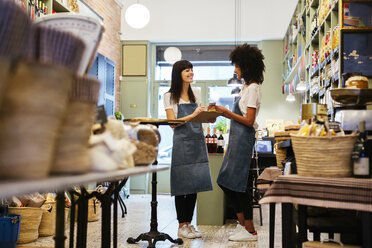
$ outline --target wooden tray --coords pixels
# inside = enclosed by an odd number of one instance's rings
[[[138,117],[140,118],[125,119],[122,121],[127,122],[138,122],[142,124],[148,124],[165,125],[172,125],[184,123],[186,122],[184,120],[170,119],[157,119],[145,117]]]
[[[202,111],[195,117],[188,122],[208,123],[210,119],[218,118],[217,117],[222,115],[223,113],[215,111]]]
[[[361,105],[372,104],[372,89],[352,89],[340,88],[338,89],[332,89],[331,92],[331,96],[333,100],[339,103],[349,105]]]

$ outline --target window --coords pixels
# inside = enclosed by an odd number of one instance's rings
[[[229,59],[229,55],[234,46],[229,45],[199,46],[194,45],[190,46],[175,46],[180,49],[182,54],[182,59],[190,61],[193,65],[195,74],[194,80],[225,80],[230,79],[233,73],[234,68]],[[172,64],[164,60],[164,50],[170,46],[156,46],[156,53],[155,80],[170,80],[171,78]]]

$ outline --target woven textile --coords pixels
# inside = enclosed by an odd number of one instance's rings
[[[357,210],[372,212],[372,179],[339,178],[304,177],[296,175],[290,175],[286,176],[279,176],[274,182],[259,203],[261,204],[272,203],[291,203],[312,206]]]

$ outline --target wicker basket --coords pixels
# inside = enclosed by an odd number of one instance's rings
[[[98,221],[101,213],[101,202],[94,197],[88,200],[88,222],[91,222]],[[77,220],[78,212],[78,205],[76,205],[75,211],[75,220]]]
[[[27,63],[23,62],[16,67],[9,77],[3,97],[0,113],[0,177],[10,179],[38,179],[47,177],[51,166],[57,132],[62,120],[67,104],[68,94],[72,81],[72,74],[62,68],[52,65],[48,65],[36,63]]]
[[[29,243],[34,241],[38,239],[39,235],[39,232],[38,232],[41,221],[42,215],[42,210],[41,208],[19,207],[9,207],[9,213],[12,214],[16,214],[21,215],[21,219],[20,232],[18,242],[20,244]]]
[[[302,176],[327,177],[350,177],[352,172],[351,161],[351,154],[358,135],[334,136],[325,136],[321,137],[307,136],[299,136],[291,134],[292,144],[295,156],[298,174]]]
[[[3,94],[7,80],[8,74],[9,76],[9,71],[10,63],[6,61],[0,59],[0,108],[2,102]]]
[[[52,173],[63,174],[79,174],[89,172],[91,169],[91,165],[88,147],[88,142],[92,126],[94,122],[96,105],[100,88],[100,84],[98,80],[85,76],[77,76],[74,80],[70,94],[65,118],[64,118],[56,144],[56,148],[54,162],[52,168]]]
[[[274,147],[276,156],[276,159],[277,167],[281,169],[284,169],[284,167],[281,162],[284,160],[285,160],[287,153],[287,149],[285,148],[278,148],[278,143],[275,143]]]
[[[42,217],[41,222],[39,228],[39,236],[50,236],[55,234],[56,218],[56,202],[54,201],[55,202],[51,202],[43,203],[45,204],[41,207],[43,211],[42,212]],[[65,224],[67,223],[68,215],[69,208],[65,208],[65,212],[64,214],[65,220]]]

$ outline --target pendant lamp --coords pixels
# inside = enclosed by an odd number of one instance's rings
[[[291,93],[289,93],[286,98],[286,101],[290,102],[294,102],[296,100],[295,96]]]
[[[304,81],[300,81],[300,83],[296,85],[296,91],[300,93],[301,93],[305,92],[307,87],[305,82]]]
[[[240,14],[241,8],[241,4],[240,0],[235,0],[235,47],[237,46],[238,36],[240,39],[240,32],[241,26],[240,28],[241,18],[241,12]],[[227,81],[227,85],[230,86],[238,86],[243,84],[243,82],[238,78],[236,73],[234,73],[232,78],[231,78]]]
[[[235,96],[239,95],[239,94],[241,91],[240,87],[238,86],[231,91],[231,95]]]
[[[236,73],[234,73],[233,77],[228,80],[227,85],[230,86],[238,86],[242,85],[242,82],[238,77]]]
[[[138,29],[144,28],[149,22],[150,20],[150,13],[146,6],[142,5],[143,4],[136,3],[128,7],[125,13],[125,19],[128,25],[133,28]]]
[[[176,62],[177,61],[181,60],[182,56],[182,53],[180,49],[176,47],[169,47],[165,49],[164,54],[164,58],[167,62],[172,64]]]

